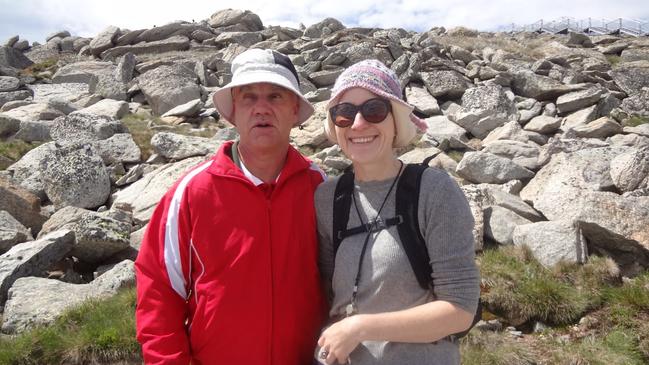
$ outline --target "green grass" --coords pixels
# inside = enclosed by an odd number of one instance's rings
[[[39,146],[43,142],[27,142],[20,140],[13,140],[0,141],[0,155],[5,157],[14,162],[17,161],[28,152],[33,149]],[[0,170],[4,170],[8,167],[0,163]]]
[[[617,55],[605,55],[606,58],[611,65],[612,66],[614,66],[620,63],[621,59],[621,57]]]
[[[587,265],[560,265],[554,270],[549,270],[538,263],[527,250],[511,246],[485,250],[479,261],[483,281],[488,289],[483,295],[483,300],[491,312],[507,319],[517,325],[533,320],[556,325],[574,324],[587,310],[601,306],[602,301],[599,285],[611,280],[608,261],[594,257]]]
[[[649,116],[640,116],[634,115],[627,119],[623,122],[624,126],[635,127],[644,124],[649,123]]]
[[[216,133],[221,126],[219,123],[210,125],[205,125],[200,129],[194,129],[186,125],[172,125],[165,123],[163,119],[155,116],[147,115],[143,113],[129,114],[120,120],[127,128],[131,134],[134,141],[140,148],[142,153],[142,160],[145,161],[155,152],[150,142],[152,137],[157,133],[163,131],[162,129],[151,129],[149,125],[161,126],[166,126],[165,131],[184,135],[210,138]]]
[[[111,299],[89,301],[67,313],[50,326],[37,328],[10,339],[0,339],[0,365],[39,364],[55,364],[66,363],[71,364],[106,363],[118,361],[140,361],[139,345],[135,339],[135,324],[134,315],[136,296],[134,288],[128,288]]]
[[[507,326],[508,310],[520,313],[530,321],[540,320],[549,324],[560,323],[539,333],[526,333],[522,338],[514,337],[506,331],[485,332],[475,328],[460,342],[463,365],[592,364],[613,365],[649,363],[649,272],[622,283],[617,266],[609,259],[592,256],[587,264],[561,264],[551,269],[544,268],[534,260],[529,250],[508,246],[484,251],[478,258],[483,280],[482,299],[494,314],[486,313],[490,317],[496,316]],[[130,287],[111,299],[91,301],[70,311],[50,326],[37,328],[10,339],[0,338],[0,365],[45,364],[114,364],[118,362],[132,364],[141,362],[139,346],[135,339],[134,311],[136,298],[134,289]],[[587,324],[577,324],[584,315],[588,319]],[[523,325],[524,331],[529,332],[530,325]],[[496,306],[496,299],[502,303]]]

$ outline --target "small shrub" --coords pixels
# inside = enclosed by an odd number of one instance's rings
[[[623,121],[624,126],[635,127],[644,124],[649,123],[649,116],[641,116],[635,115]]]

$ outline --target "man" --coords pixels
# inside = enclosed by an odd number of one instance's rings
[[[317,268],[317,244],[313,195],[315,188],[323,179],[323,173],[288,144],[291,128],[304,122],[313,112],[313,107],[300,93],[297,73],[289,58],[275,51],[254,49],[243,53],[232,61],[232,82],[215,93],[214,103],[221,115],[235,125],[240,137],[238,142],[224,144],[213,159],[199,166],[180,179],[163,198],[152,216],[136,262],[138,299],[136,312],[137,334],[146,364],[262,364],[285,365],[310,364],[319,329],[327,309],[321,293]]]

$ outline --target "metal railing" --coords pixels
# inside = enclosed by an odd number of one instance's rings
[[[636,36],[634,37],[649,36],[649,21],[645,20],[618,18],[613,20],[588,18],[579,20],[571,17],[563,17],[556,20],[547,22],[542,19],[532,24],[517,27],[516,25],[512,24],[512,32],[531,32],[561,34],[565,34],[569,32],[576,32],[597,35],[610,34]]]

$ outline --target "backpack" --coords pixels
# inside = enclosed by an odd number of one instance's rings
[[[422,164],[406,164],[396,186],[396,216],[393,218],[371,222],[365,225],[347,229],[354,185],[354,173],[350,166],[340,177],[335,188],[333,212],[333,251],[335,256],[343,239],[350,236],[370,231],[378,231],[396,224],[401,243],[419,284],[424,290],[433,290],[432,273],[428,251],[423,237],[419,228],[418,213],[419,194],[422,174],[428,167],[429,156]],[[482,308],[481,301],[478,299],[478,306],[472,324],[467,330],[450,336],[456,339],[465,336],[470,330],[481,318]]]

